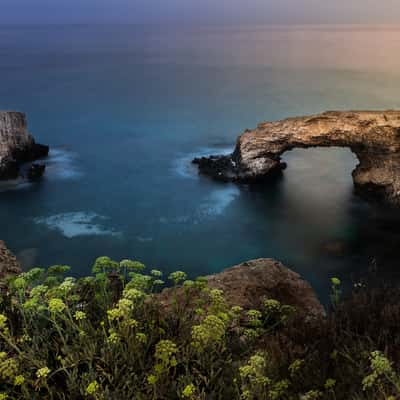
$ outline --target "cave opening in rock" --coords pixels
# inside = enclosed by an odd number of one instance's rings
[[[352,173],[359,163],[357,156],[349,148],[335,147],[316,147],[312,148],[298,148],[285,152],[282,156],[282,161],[287,163],[287,168],[284,172],[283,189],[285,196],[293,200],[310,206],[319,208],[331,205],[336,207],[344,202],[346,202],[353,196],[354,188]]]

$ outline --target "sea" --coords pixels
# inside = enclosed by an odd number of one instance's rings
[[[368,203],[354,194],[351,173],[359,161],[347,148],[296,149],[283,155],[288,167],[281,178],[257,186],[218,183],[200,175],[190,161],[197,156],[232,152],[239,134],[263,121],[321,112],[327,110],[400,109],[400,27],[359,25],[160,26],[132,25],[0,25],[0,109],[24,111],[28,116],[29,129],[38,142],[48,144],[51,148],[44,180],[35,184],[19,180],[0,183],[0,237],[19,258],[24,268],[62,264],[72,266],[70,274],[78,277],[89,274],[96,257],[106,255],[117,260],[131,258],[167,273],[181,269],[191,277],[215,273],[246,260],[264,257],[278,259],[308,280],[322,299],[329,294],[331,277],[338,277],[350,287],[373,273],[392,282],[400,281],[400,214],[395,210]]]

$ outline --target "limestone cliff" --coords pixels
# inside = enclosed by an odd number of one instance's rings
[[[281,161],[281,155],[286,151],[296,148],[323,147],[347,147],[358,156],[359,163],[353,173],[353,181],[358,193],[370,196],[377,196],[384,199],[393,204],[400,205],[400,111],[350,111],[346,112],[332,111],[316,115],[291,118],[274,122],[266,122],[259,124],[255,130],[247,130],[238,138],[235,150],[230,156],[220,156],[204,157],[193,161],[199,165],[200,172],[207,174],[218,180],[229,181],[247,182],[261,179],[281,171],[285,165]]]
[[[37,144],[33,138],[29,133],[27,129],[27,122],[24,113],[0,111],[0,180],[13,179],[17,177],[19,173],[20,165],[26,162],[33,161],[48,155],[49,150],[48,146]]]
[[[0,240],[0,280],[4,278],[9,275],[13,275],[17,274],[21,272],[21,267],[16,258],[7,248],[4,242]]]

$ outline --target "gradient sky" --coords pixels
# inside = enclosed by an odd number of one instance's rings
[[[0,0],[0,24],[11,23],[158,23],[297,23],[397,23],[400,19],[400,0],[336,0],[332,1],[320,0]]]

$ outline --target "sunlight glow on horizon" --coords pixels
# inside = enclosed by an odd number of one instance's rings
[[[37,23],[151,23],[194,24],[198,23],[223,24],[236,23],[255,24],[259,23],[296,24],[378,23],[376,24],[395,23],[400,19],[400,3],[396,0],[384,0],[378,3],[374,0],[337,0],[333,2],[324,2],[320,0],[246,0],[163,0],[13,0],[2,0],[0,19],[0,24]]]

